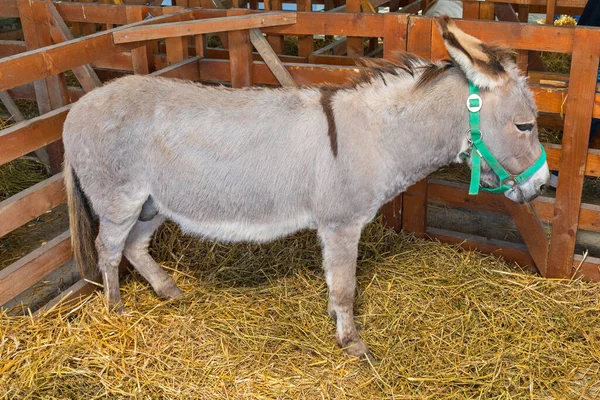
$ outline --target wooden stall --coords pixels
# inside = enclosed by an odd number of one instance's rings
[[[572,15],[580,15],[588,0],[463,0],[463,18],[468,19],[479,19],[492,20],[496,17],[501,20],[505,20],[509,21],[511,10],[517,15],[520,22],[527,22],[530,13],[542,14],[546,14],[546,24],[552,24],[555,15],[559,14]]]
[[[438,59],[445,57],[445,50],[436,27],[431,19],[398,13],[359,13],[261,12],[245,9],[230,10],[171,7],[60,3],[20,0],[0,2],[0,15],[8,17],[21,16],[26,43],[0,41],[0,91],[6,91],[14,98],[35,98],[45,106],[39,117],[18,123],[0,132],[0,166],[48,144],[55,147],[52,159],[56,175],[0,203],[0,238],[66,200],[59,170],[61,160],[60,145],[62,125],[71,103],[106,79],[127,73],[149,74],[199,81],[225,83],[237,88],[257,84],[299,86],[346,82],[359,71],[351,64],[354,58],[313,53],[306,43],[307,53],[297,56],[277,56],[272,44],[261,33],[312,39],[313,35],[331,35],[364,38],[381,38],[383,57],[391,57],[396,50],[407,50],[427,58]],[[563,145],[546,145],[550,167],[561,172],[556,198],[541,197],[531,205],[518,206],[499,195],[483,194],[470,198],[464,186],[452,183],[424,180],[383,208],[383,217],[389,225],[425,236],[496,254],[538,271],[545,277],[564,278],[578,276],[600,282],[600,260],[573,255],[578,229],[600,232],[600,207],[580,203],[584,176],[600,176],[600,151],[587,149],[587,133],[592,115],[600,118],[600,96],[596,91],[596,76],[600,51],[600,29],[571,28],[498,22],[458,20],[459,27],[485,41],[493,41],[521,50],[571,52],[574,61],[566,88],[542,84],[532,75],[531,83],[540,111],[565,115]],[[526,246],[465,236],[460,233],[427,228],[427,204],[450,205],[454,207],[512,215]],[[72,259],[69,232],[65,232],[0,272],[0,306]],[[48,305],[94,290],[95,284],[81,280]],[[67,26],[81,23],[104,25],[104,30],[74,39]],[[227,33],[228,49],[207,48],[205,34]],[[67,87],[63,73],[73,70],[82,87]],[[553,224],[549,240],[539,220]]]

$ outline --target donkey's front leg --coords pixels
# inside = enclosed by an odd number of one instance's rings
[[[353,309],[356,284],[356,263],[359,241],[362,227],[357,225],[350,225],[339,227],[319,227],[319,236],[322,241],[324,266],[329,293],[328,313],[337,322],[336,337],[339,345],[344,348],[347,353],[354,356],[369,356],[368,348],[359,337],[354,322]]]

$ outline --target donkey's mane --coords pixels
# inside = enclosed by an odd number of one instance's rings
[[[396,52],[391,59],[377,59],[369,58],[357,59],[356,64],[360,70],[360,74],[354,80],[352,84],[356,86],[363,84],[369,84],[378,79],[382,79],[385,83],[385,75],[398,76],[401,72],[405,72],[414,77],[415,75],[420,73],[419,77],[414,86],[415,90],[423,88],[427,86],[446,71],[454,66],[453,62],[449,60],[444,60],[438,63],[434,63],[421,57],[405,52]]]

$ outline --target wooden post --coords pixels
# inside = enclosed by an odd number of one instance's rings
[[[314,41],[312,35],[305,36],[298,36],[298,55],[302,57],[307,57],[311,55],[314,51]],[[312,0],[297,0],[297,11],[312,12]]]
[[[518,7],[518,18],[520,22],[524,23],[528,23],[529,17],[529,5],[523,4],[519,4]]]
[[[235,88],[247,87],[252,85],[253,59],[252,50],[252,46],[248,30],[240,30],[236,31],[229,31],[228,34],[230,61],[231,85]],[[227,16],[246,15],[248,10],[235,9],[227,11]]]
[[[478,19],[480,14],[480,2],[476,1],[465,0],[464,2],[463,0],[463,18],[466,19]]]
[[[189,38],[186,36],[182,36],[180,37],[174,37],[166,38],[165,41],[167,64],[169,66],[178,63],[188,58],[189,44]]]
[[[154,71],[153,55],[151,49],[152,49],[151,45],[146,45],[135,49],[131,50],[131,54],[134,74],[141,74],[146,75]],[[126,19],[128,24],[141,21],[146,17],[148,13],[146,7],[134,7],[126,6]]]
[[[28,0],[18,0],[17,4],[25,38],[28,49],[31,50],[46,46],[52,45],[52,41],[49,28],[49,19],[45,3],[41,2],[30,3]],[[64,74],[59,74],[34,83],[39,113],[44,114],[61,107],[68,103],[68,96]],[[48,163],[52,174],[59,173],[62,169],[62,165],[64,150],[61,140],[45,146],[45,151],[36,152],[41,160]]]
[[[546,24],[553,25],[554,23],[554,17],[556,13],[556,0],[547,0],[546,15]]]
[[[484,20],[495,20],[495,14],[494,7],[495,3],[489,2],[483,2],[480,4],[479,13],[479,19]]]
[[[284,39],[283,35],[269,34],[271,35],[267,35],[267,39],[269,43],[273,49],[277,54],[282,54],[284,51]],[[282,0],[264,0],[264,4],[265,10],[269,10],[273,11],[282,10]],[[299,50],[300,48],[300,42],[299,44]]]
[[[401,50],[406,50],[407,45],[406,38],[407,38],[408,20],[405,15],[392,13],[384,14],[384,58],[388,59],[393,57],[395,52]],[[384,224],[398,231],[402,228],[403,196],[401,193],[391,201],[383,206],[382,211]]]
[[[414,233],[418,236],[423,236],[426,234],[427,222],[427,210],[428,186],[426,178],[412,186],[405,192],[403,197],[402,222],[403,229]],[[432,23],[431,19],[411,17],[409,20],[408,31],[408,51],[418,55],[427,59],[431,59]]]
[[[364,52],[363,39],[360,37],[347,37],[347,56],[363,56]],[[346,0],[346,12],[351,13],[361,13],[361,7],[360,0]]]
[[[588,147],[588,133],[591,127],[591,123],[600,55],[600,43],[593,40],[592,29],[581,27],[575,29],[570,77],[565,118],[560,166],[560,173],[556,195],[547,271],[547,276],[551,278],[567,278],[571,276],[573,264],[575,247]]]
[[[205,35],[201,34],[194,36],[194,40],[195,54],[196,57],[205,57],[206,49],[206,44]]]
[[[517,64],[517,65],[524,75],[527,75],[528,70],[529,66],[529,51],[527,50],[517,50],[516,60]]]

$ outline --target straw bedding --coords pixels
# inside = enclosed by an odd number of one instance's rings
[[[0,392],[7,398],[87,398],[313,399],[376,398],[417,399],[600,398],[600,285],[575,281],[562,283],[519,272],[496,258],[392,232],[375,223],[367,228],[361,241],[358,272],[359,292],[356,310],[362,336],[369,345],[377,361],[372,365],[344,355],[334,342],[334,324],[326,314],[326,288],[320,267],[320,250],[314,233],[302,233],[269,245],[224,245],[183,236],[172,225],[163,226],[154,240],[152,254],[170,271],[185,294],[182,299],[169,302],[159,300],[137,274],[126,278],[121,287],[127,312],[123,315],[109,314],[99,293],[78,304],[62,305],[39,317],[0,317]]]

